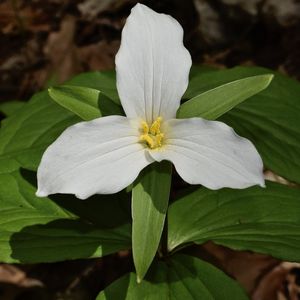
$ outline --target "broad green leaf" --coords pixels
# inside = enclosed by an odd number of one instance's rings
[[[8,118],[2,121],[2,126],[0,132],[0,165],[4,159],[12,158],[16,160],[22,167],[32,170],[36,170],[42,155],[45,150],[60,134],[63,130],[72,125],[81,121],[81,119],[72,113],[67,111],[51,99],[46,90],[34,95],[30,101],[23,106],[24,107]],[[114,72],[93,72],[89,73],[84,73],[75,77],[67,83],[70,85],[77,85],[102,90],[104,94],[115,102],[119,103],[117,90],[115,84],[115,76]],[[107,115],[109,109],[117,105],[105,105]]]
[[[130,225],[125,220],[116,226],[110,229],[106,229],[102,226],[93,222],[93,218],[86,218],[86,215],[78,211],[67,211],[48,198],[37,198],[35,195],[36,187],[31,183],[32,179],[28,171],[21,169],[20,171],[14,160],[7,160],[1,165],[0,172],[0,249],[0,261],[10,263],[31,263],[60,261],[68,259],[72,259],[98,257],[113,253],[123,249],[128,249],[131,245],[130,233],[131,229]],[[98,207],[94,201],[93,209],[98,210],[100,219],[102,214],[101,205]],[[70,200],[77,200],[74,198]]]
[[[104,71],[102,72],[93,72],[83,73],[73,78],[72,80],[68,81],[68,84],[78,86],[82,86],[92,88],[100,91],[114,102],[120,106],[120,102],[116,85],[116,75],[114,71]]]
[[[91,120],[102,116],[114,114],[115,115],[122,114],[122,110],[120,106],[111,101],[108,97],[103,94],[98,90],[90,88],[85,87],[66,85],[62,85],[64,86],[60,86],[49,88],[49,94],[53,100],[54,100],[59,104],[77,115],[84,120]]]
[[[171,165],[169,162],[163,161],[165,162],[152,164],[143,171],[132,191],[132,236],[133,258],[139,281],[141,281],[146,273],[157,251],[161,237],[168,205],[171,181]]]
[[[49,199],[43,199],[35,197],[35,177],[33,173],[19,167],[36,170],[43,152],[59,135],[67,127],[80,121],[78,117],[58,105],[48,96],[47,92],[42,92],[37,94],[21,109],[3,121],[0,136],[0,231],[1,236],[0,245],[1,250],[0,260],[7,262],[44,262],[78,258],[97,257],[130,247],[131,241],[131,228],[128,224],[128,214],[117,211],[116,207],[112,208],[112,203],[117,204],[117,198],[120,194],[103,197],[99,195],[85,201],[85,206],[72,196],[54,196],[53,201]],[[92,84],[91,78],[85,82]],[[86,78],[83,73],[82,78]],[[107,201],[111,201],[108,206]]]
[[[212,120],[216,119],[237,105],[255,94],[256,94],[268,87],[274,75],[266,74],[268,75],[263,75],[253,76],[233,81],[219,86],[198,95],[189,100],[181,105],[177,113],[177,117],[182,118],[201,117]]]
[[[206,71],[200,67],[198,74],[196,74],[197,67],[191,78],[187,89],[182,99],[190,99],[200,94],[230,82],[242,79],[253,76],[271,74],[275,72],[268,69],[257,67],[237,67],[230,69],[224,69],[220,70],[216,69],[211,69],[208,71]]]
[[[0,132],[0,166],[4,160],[12,159],[18,162],[22,167],[33,170],[36,170],[42,155],[45,150],[60,134],[64,129],[71,125],[80,121],[79,118],[58,105],[48,96],[47,91],[46,91],[35,94],[30,101],[14,114],[2,121],[2,126]]]
[[[52,195],[51,198],[54,202],[64,209],[81,219],[88,223],[96,225],[97,227],[106,228],[113,228],[127,223],[131,223],[131,195],[123,191],[115,194],[99,195],[95,195],[83,201],[80,199],[78,199],[72,195],[60,194],[62,195]]]
[[[0,113],[1,111],[4,115],[9,116],[16,112],[18,110],[25,105],[25,102],[15,100],[13,101],[5,102],[0,104]]]
[[[33,170],[36,170],[42,155],[45,150],[60,134],[66,128],[73,124],[81,121],[81,119],[72,113],[67,111],[51,99],[46,91],[44,91],[34,95],[30,101],[14,114],[2,122],[2,127],[0,133],[0,165],[2,160],[10,158],[16,160],[22,167]],[[101,90],[104,94],[115,102],[119,103],[117,90],[115,84],[115,72],[92,72],[80,74],[68,82],[69,85],[78,85]],[[111,105],[106,105],[102,114],[105,115],[113,113],[116,114],[123,110],[112,103]],[[106,97],[105,103],[108,103]]]
[[[192,65],[191,69],[190,70],[189,77],[189,81],[191,81],[193,77],[199,76],[208,72],[215,71],[216,69],[216,68],[206,65]]]
[[[294,80],[290,79],[276,73],[273,81],[268,89],[238,106],[220,119],[234,128],[238,134],[251,140],[255,145],[262,157],[266,167],[289,180],[300,183],[300,100],[300,84]]]
[[[300,100],[300,83],[294,80],[267,69],[252,67],[238,67],[228,70],[214,71],[196,76],[191,79],[190,85],[185,97],[187,99],[231,81],[256,75],[270,73],[274,73],[274,78],[268,88],[250,98],[246,101],[237,106],[220,118],[223,121],[234,128],[238,134],[249,139],[254,143],[262,157],[265,165],[269,169],[289,180],[300,183]]]
[[[83,87],[74,86],[70,86],[64,85],[66,86],[60,86],[48,88],[49,96],[59,104],[77,115],[84,120],[91,120],[102,116],[98,104],[100,100],[100,91],[94,89]]]
[[[200,188],[188,194],[170,205],[168,213],[168,244],[169,250],[173,250],[178,247],[182,247],[185,244],[193,242],[200,244],[210,241],[238,250],[251,250],[260,253],[265,253],[284,260],[293,261],[300,261],[300,189],[292,188],[278,184],[269,182],[266,188],[254,187],[243,190],[224,189],[216,191]]]
[[[138,285],[135,273],[127,274],[114,282],[98,295],[97,300],[138,300],[142,299],[153,300],[161,299],[176,300],[182,299],[187,300],[201,299],[206,300],[222,300],[226,299],[235,300],[244,300],[248,299],[245,293],[239,285],[235,281],[213,266],[197,258],[185,255],[176,255],[165,262],[161,261],[156,261],[151,267],[145,279]]]

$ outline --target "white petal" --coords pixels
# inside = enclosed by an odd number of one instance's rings
[[[173,162],[178,173],[185,181],[191,184],[201,184],[211,189],[218,189],[223,187],[240,188],[245,188],[256,184],[264,186],[263,169],[263,163],[257,151],[252,143],[248,140],[237,135],[230,127],[223,123],[215,121],[208,121],[198,118],[190,118],[192,119],[174,120],[168,120],[163,126],[163,132],[167,135],[164,141],[165,145],[160,151],[151,151],[150,154],[156,161],[167,160]]]
[[[143,168],[153,161],[145,149],[138,141],[139,137],[138,125],[136,121],[120,116],[111,116],[101,118],[88,122],[82,122],[68,128],[61,135],[45,152],[38,170],[38,196],[45,196],[56,193],[69,193],[74,194],[79,198],[84,199],[94,194],[106,194],[118,192],[133,182]]]
[[[141,118],[150,123],[159,116],[166,120],[175,117],[181,98],[187,87],[189,70],[191,65],[191,58],[189,53],[183,44],[183,31],[181,26],[175,19],[168,15],[156,13],[145,5],[137,4],[132,10],[123,29],[120,49],[116,57],[117,86],[122,105],[127,116],[131,118]]]

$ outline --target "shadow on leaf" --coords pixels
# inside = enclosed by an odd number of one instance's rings
[[[131,222],[130,211],[130,202],[131,194],[124,191],[110,195],[95,195],[85,200],[81,200],[70,194],[60,194],[52,195],[48,197],[50,199],[65,210],[75,215],[88,223],[95,224],[97,227],[110,228],[116,227]],[[36,178],[36,173],[22,168],[20,171],[23,178],[33,186],[37,187]],[[42,197],[40,201],[44,201]]]
[[[12,251],[11,257],[21,263],[28,263],[51,262],[83,258],[99,257],[120,251],[120,250],[129,249],[131,245],[130,232],[131,230],[130,225],[125,225],[115,229],[100,229],[81,220],[61,219],[57,219],[46,224],[38,225],[26,226],[18,232],[13,234],[10,239],[10,244]]]

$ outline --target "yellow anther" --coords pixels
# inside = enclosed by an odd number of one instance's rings
[[[158,117],[152,124],[150,128],[150,132],[153,136],[154,135],[160,134],[160,127],[162,119],[161,117]]]
[[[142,142],[146,142],[148,146],[152,149],[155,148],[155,142],[149,134],[145,134],[140,136],[140,141]]]
[[[144,134],[148,134],[149,130],[149,126],[148,125],[144,120],[141,124],[142,130]]]
[[[149,126],[145,121],[141,122],[141,131],[142,133],[140,137],[140,142],[143,142],[151,149],[161,148],[164,136],[164,135],[160,130],[162,119],[163,118],[159,117],[151,124],[150,129]]]
[[[161,147],[162,146],[162,142],[164,135],[165,134],[161,133],[155,136],[156,142],[157,147]]]

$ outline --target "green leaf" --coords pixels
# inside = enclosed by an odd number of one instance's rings
[[[85,87],[66,85],[62,85],[64,86],[60,86],[49,88],[49,94],[53,100],[54,100],[59,104],[77,115],[84,120],[91,120],[103,116],[112,114],[116,115],[122,114],[122,110],[120,106],[111,101],[108,97],[103,94],[98,90],[90,88]]]
[[[2,121],[2,126],[0,132],[0,166],[6,159],[12,159],[19,163],[22,167],[33,170],[36,170],[42,155],[46,148],[59,136],[62,131],[71,125],[80,121],[78,117],[58,105],[48,96],[47,91],[43,91],[34,95],[30,101],[14,114]]]
[[[19,110],[9,117],[2,121],[2,127],[0,133],[0,165],[3,160],[10,158],[15,159],[22,167],[33,170],[36,170],[42,155],[45,150],[61,133],[66,128],[82,120],[72,113],[67,111],[52,100],[46,90],[34,95],[31,100],[27,103]],[[119,104],[119,99],[115,84],[115,72],[93,72],[91,73],[84,73],[74,78],[67,83],[70,85],[79,85],[103,91],[102,101],[99,106],[102,110],[102,115],[115,114],[121,114],[123,109],[106,98],[108,97]]]
[[[124,224],[131,224],[131,195],[123,191],[115,194],[99,195],[95,195],[83,201],[80,199],[78,199],[72,195],[60,194],[62,195],[52,195],[51,198],[55,203],[64,209],[86,222],[102,228],[112,228],[117,227]]]
[[[189,77],[189,82],[191,82],[191,81],[194,77],[199,76],[208,72],[214,71],[217,70],[217,69],[211,66],[205,65],[192,65],[190,70]],[[190,87],[190,83],[187,89],[188,91]]]
[[[0,243],[0,260],[7,262],[46,262],[79,258],[97,257],[131,247],[131,228],[129,224],[128,213],[111,206],[122,201],[121,193],[113,196],[96,196],[83,202],[70,195],[58,196],[45,199],[36,198],[35,174],[22,168],[36,170],[44,150],[56,139],[63,130],[71,125],[80,121],[78,117],[55,103],[45,91],[34,95],[31,100],[11,116],[3,120],[0,132],[0,231],[1,238]],[[87,77],[81,76],[88,82]],[[106,201],[110,201],[109,206]]]
[[[0,113],[1,111],[4,115],[9,116],[13,114],[18,110],[25,105],[25,102],[15,100],[13,101],[5,102],[0,104]]]
[[[300,104],[299,100],[300,96],[300,86],[299,82],[264,68],[252,67],[238,67],[228,70],[214,71],[196,76],[192,77],[188,90],[185,95],[186,100],[199,94],[231,81],[261,74],[273,73],[275,76],[268,88],[257,94],[234,108],[219,119],[233,127],[238,134],[251,140],[255,145],[263,159],[265,166],[269,169],[291,181],[300,182]]]
[[[266,74],[268,75],[262,75],[254,76],[233,81],[214,88],[198,95],[189,100],[181,105],[177,113],[177,118],[184,118],[201,117],[212,120],[217,118],[248,98],[258,93],[268,87],[274,75]]]
[[[83,73],[71,79],[67,84],[70,85],[78,86],[82,86],[95,89],[100,91],[105,95],[111,99],[116,104],[120,105],[120,102],[116,85],[116,75],[115,71],[104,71],[100,72],[91,72]]]
[[[200,72],[196,73],[196,68],[191,78],[187,89],[182,99],[190,99],[198,95],[215,88],[230,82],[242,79],[253,76],[271,74],[275,72],[268,69],[257,67],[234,67],[236,68],[219,70],[217,69],[210,69],[208,72],[200,68]]]
[[[263,159],[265,166],[269,169],[291,181],[300,182],[300,100],[300,84],[294,80],[290,79],[276,73],[273,81],[268,89],[244,103],[238,106],[220,119],[234,128],[238,134],[252,140]]]
[[[178,247],[182,247],[185,244],[193,242],[200,244],[210,241],[238,250],[251,250],[260,253],[265,253],[284,260],[293,261],[300,261],[300,190],[269,182],[266,188],[254,187],[243,190],[238,190],[224,189],[217,191],[200,188],[195,191],[184,196],[169,206],[168,217],[168,226],[169,230],[168,237],[168,244],[169,250],[173,250]]]
[[[0,246],[0,261],[8,263],[31,263],[61,261],[68,259],[72,259],[98,257],[113,253],[123,249],[127,249],[131,247],[130,225],[124,220],[116,226],[110,229],[106,229],[94,223],[92,218],[86,218],[85,215],[78,211],[73,213],[64,209],[48,198],[37,198],[35,195],[36,188],[32,183],[32,173],[22,169],[18,170],[18,165],[12,160],[7,160],[0,168]],[[100,205],[96,205],[96,201],[93,201],[93,209],[99,212],[98,217],[101,218],[102,212],[103,201],[99,201]],[[76,201],[75,197],[69,196],[71,201]]]
[[[165,262],[159,261],[154,263],[151,267],[144,281],[138,284],[134,273],[127,274],[116,281],[99,294],[96,300],[133,300],[146,299],[150,300],[163,299],[176,300],[180,299],[189,300],[199,299],[212,300],[222,300],[226,299],[235,300],[244,300],[248,299],[245,293],[234,280],[225,275],[224,273],[208,263],[194,257],[183,255],[177,255]]]
[[[133,256],[134,262],[138,276],[138,280],[141,281],[146,273],[157,251],[163,229],[169,198],[171,179],[171,164],[165,161],[164,162],[152,164],[143,171],[132,191],[132,216],[133,222],[132,227],[132,238]]]
[[[49,96],[59,104],[77,115],[84,120],[91,120],[96,118],[101,117],[101,114],[98,103],[100,99],[100,91],[93,89],[84,87],[72,86],[59,86],[55,87],[48,88]]]

